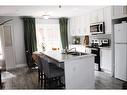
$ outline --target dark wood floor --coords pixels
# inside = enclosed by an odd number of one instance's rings
[[[9,71],[10,72],[15,75],[16,75],[16,77],[10,78],[5,81],[3,89],[43,89],[39,86],[41,85],[38,85],[38,79],[37,70],[35,70],[29,71],[28,68],[22,68],[18,69]],[[95,71],[95,89],[122,89],[122,87],[123,81],[116,79],[110,76],[110,75],[103,72],[101,72]]]
[[[122,89],[123,84],[124,82],[111,76],[110,74],[102,72],[96,71],[95,72],[95,89]]]

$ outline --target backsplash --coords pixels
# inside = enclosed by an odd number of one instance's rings
[[[90,40],[89,44],[90,43],[92,39],[109,39],[110,41],[110,45],[111,43],[111,34],[100,34],[96,35],[89,35],[89,42]],[[76,36],[77,37],[81,38],[80,39],[80,44],[83,45],[84,43],[84,36]],[[71,36],[71,40],[69,42],[70,44],[74,44],[73,43],[74,36]]]
[[[71,36],[71,40],[68,42],[71,44],[73,44],[73,39],[76,37],[80,38],[80,43],[78,43],[82,45],[84,42],[84,36]]]
[[[110,46],[111,44],[111,34],[100,34],[96,35],[90,35],[89,38],[90,43],[92,39],[109,39],[110,44],[109,42]]]

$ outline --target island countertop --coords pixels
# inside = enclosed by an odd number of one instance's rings
[[[90,54],[78,56],[69,54],[64,54],[59,51],[46,51],[40,52],[36,51],[32,53],[35,54],[42,55],[40,54],[45,55],[50,58],[56,61],[61,63],[62,62],[66,61],[67,60],[74,60],[82,58],[90,57],[91,56],[95,56],[95,54]]]
[[[95,86],[94,69],[94,56],[95,56],[94,54],[90,54],[78,56],[73,55],[69,54],[62,54],[61,52],[57,51],[46,51],[44,52],[34,52],[33,54],[40,56],[47,56],[50,60],[48,61],[53,61],[53,63],[60,67],[62,67],[64,69],[65,81],[65,89],[93,89]],[[55,61],[57,63],[54,63],[54,59]]]

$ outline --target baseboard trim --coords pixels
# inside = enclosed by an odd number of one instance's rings
[[[19,64],[15,66],[17,67],[16,68],[26,67],[28,65],[26,64]]]
[[[112,74],[111,71],[101,68],[101,71],[109,74]]]
[[[14,66],[16,67],[6,68],[7,72],[9,70],[17,69],[18,68],[27,67],[27,64],[17,64],[19,65]]]

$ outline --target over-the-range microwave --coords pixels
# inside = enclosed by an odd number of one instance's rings
[[[105,26],[104,22],[97,22],[99,23],[94,23],[90,25],[90,33],[93,34],[104,34],[105,32]]]

